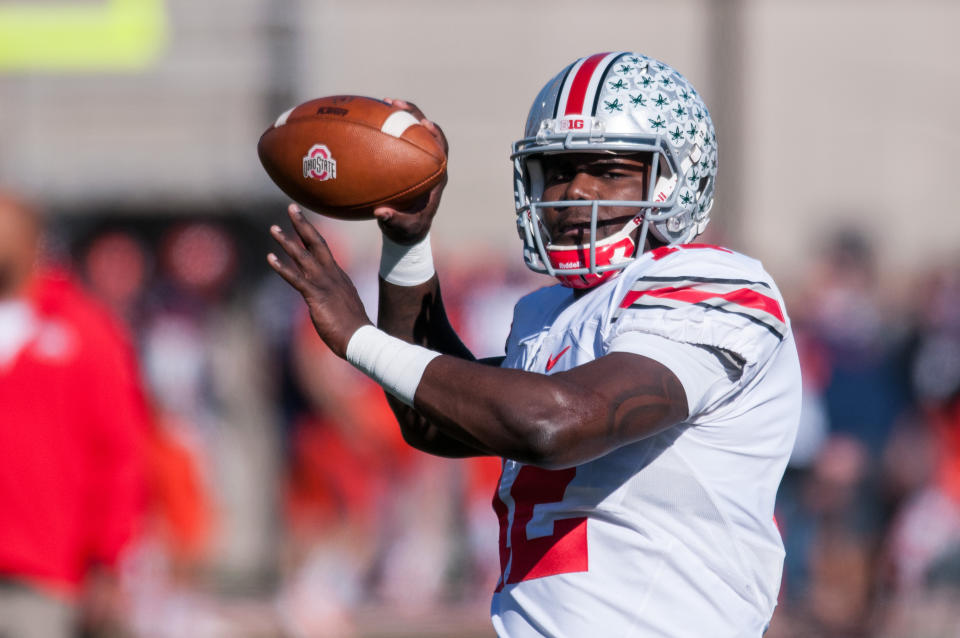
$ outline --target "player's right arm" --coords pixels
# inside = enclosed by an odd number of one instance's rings
[[[382,275],[379,280],[379,308],[377,324],[380,329],[407,342],[462,359],[475,362],[475,357],[463,343],[450,324],[443,303],[438,277],[435,272],[427,281],[413,285],[399,285],[389,282]],[[440,432],[416,411],[388,394],[387,398],[397,418],[406,441],[417,449],[441,456],[460,457],[492,454],[476,440],[463,433],[457,438]],[[414,245],[425,240],[437,210],[446,180],[445,176],[426,199],[403,211],[385,207],[376,210],[375,214],[384,236],[384,240],[400,247]],[[415,105],[398,100],[387,100],[395,106],[409,111],[432,132],[447,154],[448,144],[440,128],[425,118],[423,114]]]

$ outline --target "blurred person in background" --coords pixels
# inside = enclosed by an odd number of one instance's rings
[[[409,211],[375,210],[384,237],[378,329],[371,325],[354,287],[332,257],[326,243],[295,205],[288,210],[299,241],[275,226],[270,230],[293,264],[268,256],[270,265],[305,297],[316,331],[330,348],[384,386],[408,443],[439,456],[500,456],[504,462],[493,505],[500,519],[501,576],[490,607],[493,625],[500,636],[761,636],[770,623],[780,583],[784,547],[773,519],[774,498],[795,438],[801,395],[798,356],[778,289],[757,261],[724,248],[690,243],[705,229],[713,197],[716,139],[706,107],[686,79],[667,65],[637,53],[602,53],[575,61],[546,84],[533,103],[524,138],[514,145],[517,224],[529,268],[556,277],[560,284],[533,292],[517,303],[505,358],[477,362],[449,325],[433,265],[428,235],[444,184]],[[411,104],[392,102],[409,111],[446,146],[441,131]]]
[[[860,506],[867,489],[866,476],[871,469],[869,458],[860,443],[848,436],[838,435],[828,439],[820,451],[803,486],[802,503],[813,520],[809,549],[802,554],[807,562],[808,582],[804,592],[808,620],[825,635],[841,637],[862,635],[869,618],[869,607],[874,575],[873,568],[876,543],[879,537],[876,521],[863,521]]]
[[[135,334],[139,333],[143,324],[145,307],[143,301],[152,272],[148,249],[133,233],[120,229],[111,229],[96,234],[85,248],[80,268],[89,291],[94,295]]]
[[[207,567],[213,519],[209,485],[204,473],[205,464],[189,425],[155,401],[155,388],[148,388],[152,421],[146,443],[146,463],[148,502],[143,532],[124,563],[120,582],[128,611],[126,624],[135,634],[159,637],[162,631],[178,632],[182,629],[185,604]],[[153,295],[157,289],[152,246],[144,238],[141,222],[111,220],[100,224],[89,234],[74,240],[70,251],[90,293],[121,319],[137,338],[141,338],[153,315]],[[195,615],[186,620],[194,629],[195,635],[202,635]]]
[[[912,494],[908,495],[894,520],[887,546],[893,590],[900,595],[906,595],[926,587],[949,586],[960,590],[960,270],[944,268],[933,277],[918,305],[922,310],[917,337],[910,368],[912,385],[931,443],[932,453],[928,454],[928,475]]]
[[[209,635],[228,623],[214,591],[259,590],[274,577],[278,546],[277,473],[280,458],[276,424],[265,396],[268,387],[266,357],[248,306],[250,298],[237,280],[241,269],[234,229],[216,220],[188,219],[164,222],[152,238],[155,266],[144,302],[140,332],[145,373],[154,401],[157,429],[151,456],[157,511],[155,531],[136,566],[141,571],[131,579],[131,598],[137,603],[133,620],[138,630],[151,636]]]
[[[145,502],[144,440],[150,423],[132,348],[120,324],[75,283],[67,271],[45,264],[40,254],[41,223],[36,211],[11,194],[0,194],[0,636],[7,638],[53,638],[73,636],[82,623],[101,629],[118,623],[120,611],[112,571],[139,530]]]
[[[842,229],[820,242],[826,249],[807,267],[805,280],[791,306],[797,309],[793,318],[803,374],[804,394],[798,438],[778,499],[777,513],[787,551],[783,595],[786,608],[796,610],[807,630],[830,636],[858,636],[869,630],[883,569],[880,558],[886,530],[899,499],[895,485],[926,457],[909,427],[911,408],[903,312],[890,312],[891,297],[881,286],[872,244],[862,230]]]
[[[830,433],[847,435],[865,447],[872,460],[879,459],[897,420],[909,406],[909,385],[904,345],[904,331],[899,314],[888,312],[878,273],[874,249],[871,240],[858,229],[841,229],[824,242],[827,250],[813,263],[806,297],[799,303],[809,328],[808,337],[818,340],[827,362],[819,385]]]

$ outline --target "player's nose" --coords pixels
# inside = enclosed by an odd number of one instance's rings
[[[597,194],[597,186],[596,179],[591,175],[584,171],[579,171],[574,174],[567,187],[565,199],[570,200],[589,200],[598,199]]]

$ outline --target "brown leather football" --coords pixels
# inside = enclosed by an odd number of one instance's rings
[[[258,155],[267,173],[283,192],[304,207],[328,216],[344,219],[370,219],[375,207],[386,205],[402,209],[426,193],[441,180],[446,169],[446,156],[438,141],[413,115],[379,100],[360,96],[339,95],[310,100],[284,113],[263,134],[258,143]]]

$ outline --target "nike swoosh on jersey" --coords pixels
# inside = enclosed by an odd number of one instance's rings
[[[572,347],[568,345],[555,355],[548,358],[545,369],[546,371],[550,371],[556,364],[563,355]]]

